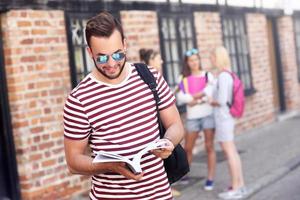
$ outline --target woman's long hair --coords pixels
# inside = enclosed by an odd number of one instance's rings
[[[230,58],[229,54],[227,50],[224,46],[218,46],[220,47],[216,47],[213,51],[216,60],[215,60],[217,67],[226,68],[230,68],[231,66]]]

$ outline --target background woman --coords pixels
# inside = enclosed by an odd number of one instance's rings
[[[233,79],[230,73],[231,71],[230,57],[227,51],[224,47],[218,47],[212,52],[211,57],[211,61],[213,65],[217,68],[218,72],[218,79],[214,94],[214,99],[211,100],[211,105],[215,107],[214,115],[216,124],[216,139],[220,144],[222,149],[225,154],[228,161],[229,170],[231,177],[231,187],[228,189],[229,190],[219,194],[219,197],[223,199],[239,199],[244,197],[246,193],[244,186],[244,182],[240,157],[236,148],[234,141],[234,119],[231,115],[227,103],[232,101],[233,83]]]
[[[214,119],[212,114],[213,110],[210,104],[206,101],[207,97],[205,95],[212,96],[212,86],[214,79],[212,74],[208,72],[202,71],[200,63],[200,57],[199,53],[197,49],[192,49],[187,51],[184,58],[183,74],[183,78],[179,85],[180,92],[178,92],[177,97],[178,102],[186,104],[187,113],[186,114],[186,127],[187,133],[185,139],[185,148],[188,158],[189,163],[191,164],[193,155],[193,151],[199,132],[203,131],[204,135],[205,147],[207,155],[207,168],[208,170],[207,179],[203,189],[208,190],[213,190],[213,181],[215,173],[216,157],[214,146]]]
[[[152,66],[156,68],[156,69],[162,73],[162,64],[163,62],[161,58],[160,54],[152,49],[147,49],[143,48],[139,50],[139,52],[140,60],[150,66]]]

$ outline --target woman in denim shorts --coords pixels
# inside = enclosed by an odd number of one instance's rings
[[[207,101],[207,96],[212,96],[214,78],[212,74],[208,72],[202,71],[200,64],[200,57],[199,53],[197,49],[192,49],[187,51],[184,58],[183,77],[181,81],[178,86],[179,90],[177,97],[178,102],[186,105],[186,127],[187,133],[185,139],[185,148],[187,155],[189,163],[191,164],[193,155],[193,149],[199,134],[202,130],[204,133],[205,147],[207,155],[207,166],[208,172],[206,181],[204,187],[205,190],[213,190],[213,181],[215,173],[216,157],[214,146],[214,130],[215,126],[213,114],[213,110],[211,106]]]

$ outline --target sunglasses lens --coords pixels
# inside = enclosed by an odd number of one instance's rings
[[[192,51],[192,54],[197,54],[199,52],[197,51],[199,50],[195,49],[190,50]]]
[[[109,56],[110,55],[101,55],[97,57],[96,62],[99,64],[104,64],[108,62]],[[114,59],[112,60],[118,61],[122,60],[125,56],[125,53],[121,52],[117,52],[119,53],[115,53],[110,56]]]
[[[184,55],[188,56],[188,57],[198,53],[198,50],[194,48],[185,52],[187,53]]]
[[[102,64],[106,63],[108,60],[108,55],[100,55],[102,56],[97,57],[97,63]]]
[[[116,61],[120,61],[121,60],[125,57],[125,53],[119,52],[120,53],[116,53],[112,54],[112,58]]]

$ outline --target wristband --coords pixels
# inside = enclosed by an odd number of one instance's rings
[[[170,141],[173,145],[175,148],[175,146],[172,140],[169,138],[165,136],[164,137],[163,139],[166,139]]]

